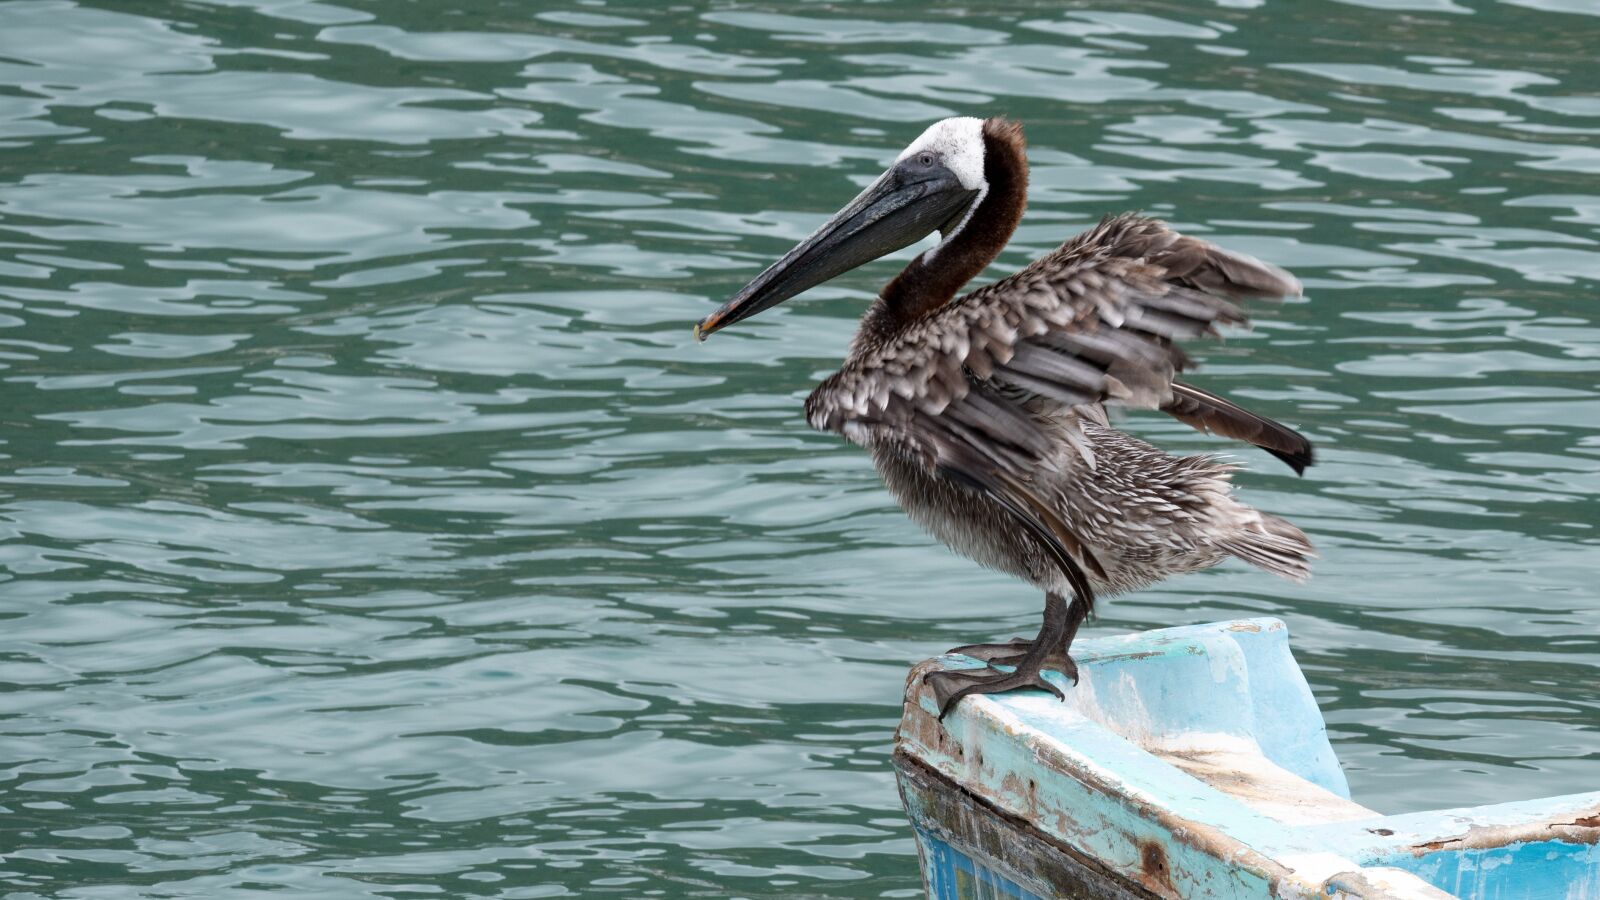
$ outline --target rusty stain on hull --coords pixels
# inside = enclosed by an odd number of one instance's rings
[[[1165,895],[1170,895],[1176,891],[1168,875],[1166,857],[1165,853],[1160,845],[1152,840],[1140,843],[1140,867],[1141,881]]]

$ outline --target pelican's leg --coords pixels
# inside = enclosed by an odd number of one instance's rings
[[[1080,624],[1087,613],[1087,605],[1076,600],[1070,604],[1059,594],[1047,591],[1044,619],[1039,635],[1019,655],[1003,664],[1016,666],[1010,673],[991,670],[936,672],[927,676],[939,703],[941,721],[960,699],[971,694],[997,693],[1028,687],[1046,690],[1065,700],[1060,690],[1042,677],[1041,671],[1048,664],[1077,682],[1077,669],[1067,652]],[[997,658],[993,664],[1001,664]]]
[[[960,654],[987,662],[991,668],[998,666],[1017,666],[1036,642],[1018,637],[1004,643],[983,643],[958,646],[945,652],[949,654]],[[1044,667],[1060,671],[1077,683],[1077,669],[1069,654],[1070,647],[1081,624],[1087,616],[1088,607],[1074,598],[1068,607],[1066,628],[1057,652],[1052,653],[1044,659]]]

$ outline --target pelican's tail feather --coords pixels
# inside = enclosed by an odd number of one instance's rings
[[[1299,528],[1279,517],[1259,512],[1220,544],[1225,551],[1242,560],[1269,572],[1299,583],[1307,581],[1311,574],[1311,561],[1316,555],[1310,541]]]

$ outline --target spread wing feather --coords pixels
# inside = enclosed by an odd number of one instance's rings
[[[1172,399],[1161,407],[1162,411],[1197,430],[1211,432],[1253,444],[1286,463],[1298,474],[1303,474],[1305,468],[1314,462],[1314,453],[1310,441],[1302,435],[1282,424],[1240,407],[1227,399],[1188,384],[1175,382],[1171,385]]]
[[[806,402],[810,424],[866,446],[885,443],[928,467],[996,499],[1046,547],[1085,602],[1092,600],[1080,566],[1099,570],[1099,564],[1031,486],[1034,471],[1055,466],[1063,438],[1093,463],[1092,455],[1070,430],[1076,426],[1072,417],[1058,417],[1048,424],[1030,409],[1034,397],[1067,407],[1112,403],[1143,408],[1163,408],[1184,422],[1231,436],[1267,440],[1273,448],[1298,459],[1301,449],[1284,435],[1297,434],[1206,393],[1174,386],[1174,376],[1190,362],[1176,341],[1215,333],[1218,326],[1244,324],[1248,320],[1230,298],[1297,295],[1299,283],[1280,269],[1176,233],[1161,222],[1132,214],[1107,219],[1010,277],[967,294],[875,344],[859,347],[842,369],[824,381]]]

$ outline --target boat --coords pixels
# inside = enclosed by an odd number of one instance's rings
[[[939,720],[939,702],[924,678],[933,672],[967,670],[986,663],[951,654],[919,664],[911,673],[893,755],[901,796],[915,832],[925,885],[930,898],[1290,898],[1430,900],[1576,900],[1600,897],[1600,791],[1387,816],[1352,800],[1311,690],[1290,652],[1286,626],[1275,618],[1258,618],[1081,640],[1074,647],[1080,680],[1074,689],[1053,671],[1065,700],[1034,690],[971,697]]]

